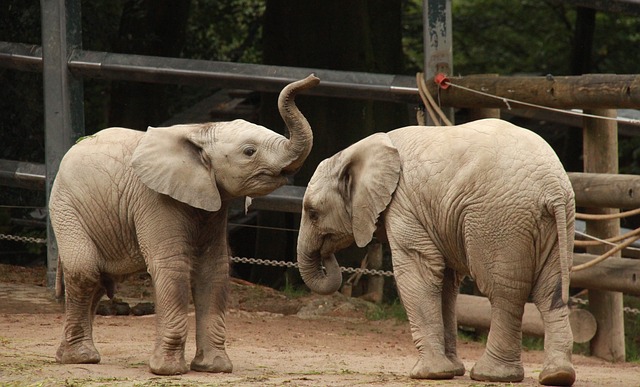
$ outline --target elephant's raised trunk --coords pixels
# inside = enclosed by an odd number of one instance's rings
[[[302,278],[306,285],[314,292],[319,294],[328,295],[334,293],[340,288],[342,281],[341,271],[334,254],[326,256],[314,255],[308,255],[298,249],[297,260]]]
[[[321,80],[312,74],[304,79],[292,83],[288,85],[281,91],[278,101],[278,107],[280,114],[286,125],[290,133],[290,137],[287,144],[285,158],[290,160],[283,169],[283,172],[291,174],[295,172],[301,167],[311,150],[313,142],[313,136],[310,125],[304,116],[297,107],[294,100],[296,95],[299,91],[308,89],[317,85]]]

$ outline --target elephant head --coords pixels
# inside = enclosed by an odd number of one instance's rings
[[[320,163],[311,179],[303,199],[303,209],[297,248],[297,258],[302,278],[312,291],[322,294],[330,294],[338,290],[343,280],[334,253],[354,242],[360,247],[366,246],[371,240],[375,231],[378,218],[390,202],[399,180],[401,167],[399,153],[385,133],[377,133],[362,140]]]
[[[290,139],[266,128],[240,119],[229,122],[178,125],[165,128],[149,128],[135,149],[131,162],[134,172],[143,183],[151,189],[197,208],[213,211],[220,209],[222,200],[235,197],[264,195],[285,184],[288,176],[296,172],[301,166],[312,148],[313,137],[310,125],[295,104],[294,98],[298,92],[316,86],[320,81],[313,74],[306,78],[287,85],[280,94],[278,102],[279,111],[290,133]]]

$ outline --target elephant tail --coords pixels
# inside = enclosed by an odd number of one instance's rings
[[[64,288],[62,268],[61,261],[60,257],[58,255],[57,264],[56,274],[55,291],[55,297],[60,300],[63,296],[64,292]]]
[[[553,212],[557,229],[558,239],[559,258],[561,273],[561,290],[562,300],[564,304],[567,304],[569,299],[570,271],[572,264],[572,246],[568,246],[570,241],[568,237],[567,226],[567,214],[565,205],[557,203],[553,205]]]

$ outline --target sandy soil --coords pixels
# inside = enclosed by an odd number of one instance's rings
[[[291,298],[267,288],[238,283],[233,284],[233,300],[227,321],[228,333],[228,352],[235,366],[232,374],[208,374],[193,372],[178,377],[158,377],[148,372],[147,362],[154,341],[156,316],[97,316],[94,325],[94,340],[103,360],[98,365],[60,365],[55,363],[54,355],[60,337],[63,318],[62,306],[53,301],[49,290],[43,287],[37,273],[23,268],[10,268],[0,265],[0,385],[49,385],[98,386],[107,385],[152,386],[212,385],[217,386],[351,386],[355,385],[406,386],[440,385],[447,386],[494,386],[501,385],[473,382],[467,375],[448,381],[415,381],[407,376],[418,356],[412,343],[407,322],[394,320],[371,321],[365,318],[368,303],[335,295],[330,297],[310,296]],[[640,364],[612,364],[582,356],[575,356],[574,361],[578,375],[576,386],[640,386]],[[522,354],[527,376],[521,386],[536,386],[544,355],[537,351],[527,351]],[[459,352],[467,368],[471,368],[484,349],[480,343],[459,340]],[[120,293],[129,304],[149,300],[148,284],[141,280]],[[194,355],[194,318],[192,312],[187,347],[187,361]]]

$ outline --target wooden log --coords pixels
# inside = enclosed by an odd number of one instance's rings
[[[492,95],[538,105],[562,109],[579,108],[629,108],[636,109],[640,104],[640,75],[592,74],[578,76],[550,76],[543,77],[521,76],[504,76],[500,77],[475,75],[466,77],[450,77],[450,83]],[[427,85],[432,95],[438,95],[443,106],[461,108],[522,108],[527,106],[511,102],[507,105],[502,99],[489,97],[452,86],[446,89],[439,89],[438,85],[427,79]]]
[[[627,294],[640,296],[640,260],[634,259],[612,257],[592,267],[586,269],[571,273],[571,287],[620,292]],[[588,254],[576,254],[574,256],[574,265],[585,263],[596,258],[596,255]]]
[[[501,118],[501,110],[498,108],[477,108],[473,109],[469,109],[469,120],[477,120],[485,118]],[[498,74],[486,74],[485,77],[492,77],[490,76],[498,77]]]
[[[636,175],[615,174],[581,173],[568,173],[576,198],[576,205],[582,207],[611,208],[623,208],[628,209],[640,207],[640,176]]]
[[[457,315],[458,325],[483,329],[489,329],[491,320],[491,308],[489,300],[485,297],[460,294],[458,297],[456,311]],[[595,319],[588,311],[579,309],[571,309],[570,321],[575,342],[585,342],[590,340],[596,333],[596,324]],[[544,337],[544,325],[540,314],[536,306],[532,303],[527,303],[524,310],[522,328],[522,334],[539,337]]]
[[[625,349],[623,303],[623,294],[618,292],[590,290],[589,295],[590,310],[595,317],[599,328],[590,344],[592,355],[610,361],[616,362],[625,360]],[[584,171],[590,173],[618,173],[618,136],[616,122],[585,117],[583,131]],[[619,219],[603,221],[587,221],[587,234],[602,238],[620,235],[620,224]],[[609,110],[599,109],[585,112],[593,115],[611,117],[617,116],[617,110]],[[587,253],[601,254],[612,248],[609,246],[596,246],[587,248]],[[591,208],[590,213],[606,214],[619,212],[619,209]]]

